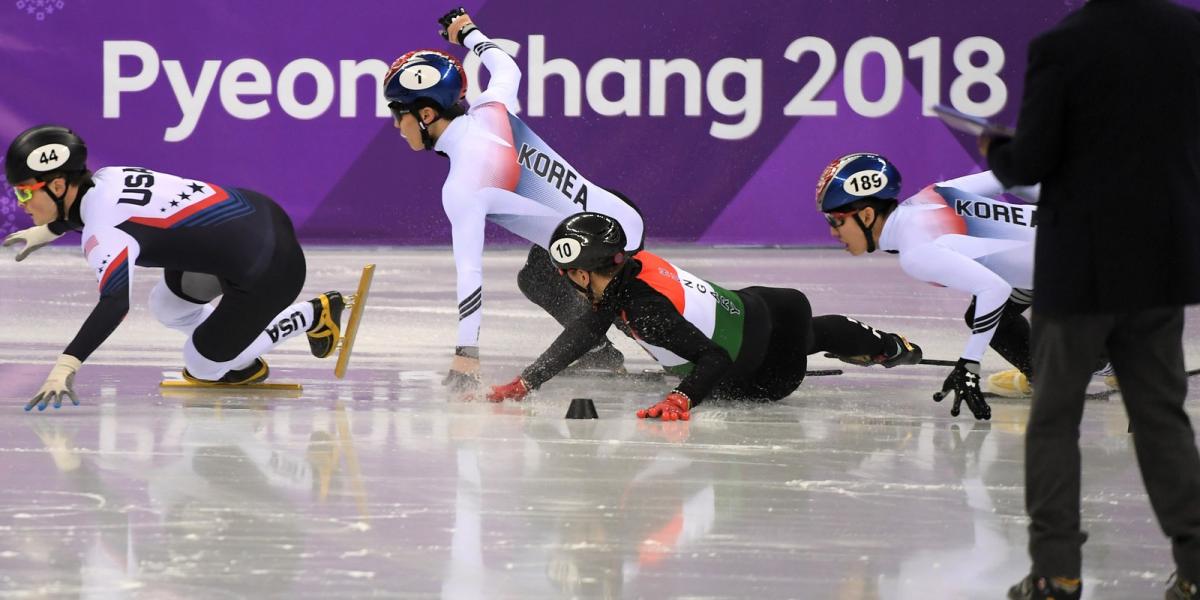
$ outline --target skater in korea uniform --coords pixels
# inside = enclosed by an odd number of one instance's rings
[[[295,303],[306,276],[305,259],[289,218],[277,203],[257,192],[162,173],[139,167],[106,167],[91,173],[87,166],[87,147],[80,137],[65,127],[45,124],[22,132],[11,144],[5,156],[5,173],[22,207],[36,225],[6,237],[4,246],[25,243],[18,260],[70,230],[80,231],[83,254],[98,280],[99,301],[25,408],[59,407],[64,399],[79,403],[72,383],[83,362],[109,337],[130,310],[137,267],[163,267],[163,276],[149,292],[150,310],[161,323],[186,334],[183,378],[196,383],[248,384],[266,380],[270,369],[261,355],[283,341],[306,333],[314,356],[330,356],[339,340],[343,299],[338,292],[328,292],[314,299]],[[220,296],[219,305],[209,303]]]
[[[883,332],[841,315],[813,316],[807,296],[795,289],[760,287],[729,290],[700,278],[647,251],[628,254],[625,233],[616,219],[597,213],[581,213],[567,218],[553,233],[550,253],[553,260],[593,308],[565,329],[549,348],[513,382],[492,388],[489,400],[520,399],[547,381],[588,350],[588,341],[605,332],[616,319],[625,324],[634,339],[668,370],[682,376],[680,383],[656,404],[637,413],[640,418],[687,420],[693,407],[712,395],[723,398],[768,401],[780,400],[794,391],[804,379],[809,354],[822,351],[849,358],[860,365],[879,364],[889,367],[920,362],[922,350],[899,335]]]
[[[442,189],[442,205],[451,223],[459,319],[455,356],[445,383],[460,389],[474,389],[479,383],[479,332],[482,316],[482,259],[485,223],[491,221],[533,243],[526,264],[517,277],[521,292],[565,326],[587,310],[587,305],[556,272],[545,249],[555,226],[565,217],[581,211],[601,212],[617,220],[628,234],[626,251],[631,254],[642,247],[643,225],[641,214],[624,196],[594,184],[514,115],[521,72],[511,57],[489,40],[460,8],[440,18],[443,37],[476,53],[490,74],[489,86],[466,110],[462,103],[468,84],[460,61],[446,53],[420,49],[396,59],[386,77],[384,92],[400,132],[414,151],[433,150],[449,158],[450,169]],[[623,368],[623,355],[602,336],[576,366],[617,370]]]
[[[830,226],[831,233],[853,256],[880,250],[899,254],[900,268],[914,279],[970,293],[973,297],[964,317],[971,333],[959,360],[935,400],[952,391],[956,395],[952,413],[957,415],[963,401],[977,419],[989,419],[991,411],[979,386],[979,362],[989,345],[1016,369],[995,374],[988,379],[992,390],[1005,396],[1028,395],[1031,371],[1030,324],[1024,314],[1032,302],[1033,257],[1037,207],[1011,203],[997,199],[1006,192],[1036,203],[1038,187],[1005,189],[989,171],[930,185],[900,203],[901,175],[897,167],[880,154],[854,153],[839,158],[828,165],[817,182],[816,203]]]

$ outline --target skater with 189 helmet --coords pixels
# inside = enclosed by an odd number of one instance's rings
[[[989,345],[1016,369],[995,374],[988,380],[994,392],[1011,396],[1028,394],[1031,376],[1030,324],[1023,314],[1031,305],[1034,240],[1037,217],[1036,206],[1005,202],[998,197],[1009,192],[1030,202],[1037,202],[1038,187],[1006,189],[987,171],[931,185],[900,203],[901,176],[897,167],[880,154],[856,153],[841,157],[828,164],[818,182],[815,202],[830,226],[831,235],[845,245],[847,251],[856,256],[879,249],[898,254],[901,268],[914,279],[970,293],[973,297],[964,317],[972,331],[963,353],[935,400],[952,391],[956,395],[952,413],[957,415],[963,401],[977,419],[989,419],[991,411],[979,385],[979,362]]]

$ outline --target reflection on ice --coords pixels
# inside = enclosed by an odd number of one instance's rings
[[[86,368],[84,405],[41,415],[21,412],[24,390],[41,379],[90,292],[81,288],[0,334],[0,380],[5,381],[0,423],[0,596],[117,598],[400,597],[495,598],[565,597],[876,598],[995,597],[1026,568],[1022,473],[1023,400],[998,401],[990,424],[951,418],[928,398],[945,374],[933,366],[852,371],[841,377],[811,377],[792,397],[775,404],[706,403],[688,422],[639,421],[632,413],[666,390],[658,384],[561,378],[521,403],[461,402],[439,386],[455,315],[404,311],[427,304],[431,288],[453,297],[448,257],[426,252],[363,255],[355,250],[310,252],[310,269],[336,270],[372,258],[382,265],[372,303],[393,308],[367,316],[347,382],[336,383],[304,357],[307,348],[286,346],[272,359],[273,377],[305,385],[300,398],[220,393],[162,394],[157,386],[163,370],[178,369],[178,339],[138,311]],[[1142,493],[1119,402],[1089,402],[1083,433],[1087,586],[1091,597],[1145,597],[1159,592],[1170,559]],[[961,299],[935,288],[914,288],[881,259],[863,259],[852,281],[832,275],[838,256],[804,251],[716,251],[673,250],[698,272],[736,285],[745,262],[756,262],[755,281],[806,288],[818,312],[834,306],[903,332],[936,357],[950,356],[961,342]],[[522,299],[511,280],[525,255],[514,251],[488,258],[489,306],[519,317],[483,321],[485,379],[508,379],[554,336],[556,327]],[[47,290],[7,285],[19,272],[0,260],[0,311],[9,313]],[[570,397],[593,397],[599,420],[563,420]],[[73,291],[78,281],[66,268],[43,284]],[[616,340],[638,369],[650,365],[627,340]],[[1189,364],[1200,364],[1200,342],[1187,339]],[[423,283],[419,299],[405,287],[408,281]]]

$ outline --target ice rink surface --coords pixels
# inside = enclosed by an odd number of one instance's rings
[[[351,292],[364,262],[379,264],[348,379],[333,380],[333,360],[319,361],[296,339],[269,356],[273,381],[303,383],[303,395],[159,391],[163,371],[179,371],[183,337],[153,321],[143,302],[160,272],[139,268],[132,279],[138,304],[115,335],[85,364],[76,381],[83,405],[38,413],[21,410],[96,300],[95,282],[77,249],[46,249],[17,265],[6,251],[0,259],[0,598],[840,598],[997,598],[1028,570],[1022,479],[1023,436],[1028,400],[996,400],[991,423],[979,423],[929,399],[949,370],[943,367],[857,368],[815,356],[809,368],[846,368],[844,376],[810,377],[793,396],[774,404],[703,404],[688,422],[639,422],[633,412],[662,396],[668,385],[578,378],[554,380],[524,403],[467,402],[446,394],[439,381],[450,360],[456,323],[453,264],[448,249],[310,249],[306,297],[331,288]],[[754,284],[797,287],[808,294],[816,314],[843,313],[909,336],[932,358],[955,359],[964,343],[966,296],[908,280],[889,254],[855,259],[834,250],[673,248],[658,253],[700,276],[732,288]],[[1133,455],[1123,407],[1116,398],[1089,402],[1081,434],[1084,459],[1085,598],[1159,598],[1172,569],[1169,548],[1149,509]],[[526,253],[515,248],[486,254],[482,350],[487,383],[507,382],[554,338],[558,325],[519,294],[514,279]],[[593,397],[600,420],[563,420],[570,397]],[[1189,368],[1200,366],[1199,314],[1190,311],[1185,343]],[[615,330],[610,333],[635,371],[654,364]],[[984,374],[1006,367],[989,353]]]

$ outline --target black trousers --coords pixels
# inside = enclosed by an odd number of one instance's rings
[[[1033,321],[1034,369],[1038,376],[1026,436],[1026,507],[1031,518],[1029,547],[1034,573],[1046,576],[1079,577],[1081,568],[1081,547],[1087,537],[1080,527],[1080,453],[1078,441],[1086,388],[1100,354],[1106,350],[1115,370],[1131,425],[1138,463],[1154,511],[1165,534],[1171,539],[1179,576],[1195,581],[1200,578],[1200,462],[1192,426],[1183,406],[1187,391],[1187,378],[1183,359],[1182,334],[1184,319],[1182,308],[1172,307],[1121,314],[1081,315],[1035,315]]]
[[[825,315],[814,317],[810,303],[803,292],[790,288],[751,287],[737,290],[743,298],[752,297],[760,301],[766,312],[769,329],[764,357],[759,367],[747,376],[723,380],[714,391],[714,398],[737,400],[775,401],[784,398],[797,389],[805,377],[808,355],[819,352],[831,352],[842,356],[875,355],[884,353],[884,343],[879,334],[871,327],[841,315]]]
[[[535,245],[530,248],[525,264],[518,274],[518,286],[525,297],[542,308],[564,327],[590,309],[588,301],[576,290],[572,287],[566,277],[559,274],[552,262],[548,251],[539,246]]]
[[[526,298],[541,307],[564,327],[591,309],[590,304],[584,296],[571,285],[567,277],[560,274],[552,262],[548,251],[539,246],[535,245],[530,248],[526,262],[518,274],[518,287]],[[629,334],[628,326],[619,318],[614,320],[614,324],[622,333]],[[606,336],[597,336],[592,345],[597,345],[608,342]]]
[[[166,283],[173,293],[185,300],[205,304],[220,296],[221,300],[210,316],[195,329],[192,339],[197,351],[204,357],[217,362],[232,361],[254,341],[280,312],[294,303],[304,284],[306,276],[306,260],[289,217],[276,203],[255,192],[239,189],[242,194],[255,197],[256,203],[269,213],[270,233],[264,232],[263,237],[275,241],[266,251],[271,253],[269,262],[259,274],[251,278],[235,280],[224,277],[169,269],[164,271]]]

